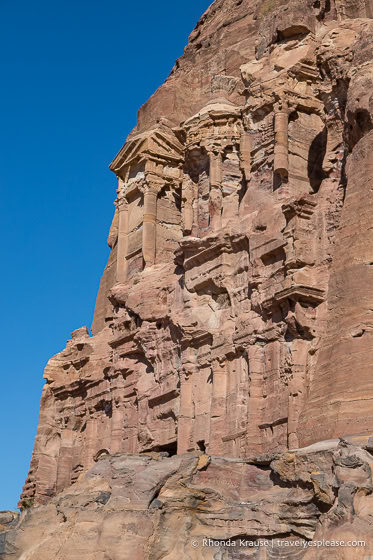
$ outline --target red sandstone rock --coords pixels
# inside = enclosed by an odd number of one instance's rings
[[[350,560],[366,558],[373,553],[371,522],[373,507],[371,476],[372,456],[359,446],[343,441],[290,453],[279,454],[259,460],[209,456],[192,453],[164,458],[161,453],[102,456],[93,467],[72,486],[42,505],[27,510],[19,529],[7,530],[4,550],[0,536],[0,557],[4,560],[49,560],[54,557],[64,560],[75,560],[80,556],[86,560],[179,559],[252,558],[256,560],[282,558],[289,560],[331,558]],[[354,541],[356,546],[332,547],[319,545],[324,541]],[[313,538],[317,548],[309,546]]]
[[[369,452],[356,451],[358,459],[327,461],[301,472],[298,461],[308,452],[286,453],[323,440],[373,434],[371,363],[372,309],[371,169],[373,53],[372,1],[283,1],[216,0],[200,21],[167,81],[139,111],[138,124],[110,166],[118,179],[116,210],[108,240],[112,252],[99,289],[91,338],[86,328],[76,330],[64,351],[51,359],[46,367],[38,433],[21,504],[58,504],[54,496],[74,490],[85,473],[105,456],[148,453],[168,453],[177,479],[183,454],[196,454],[232,459],[201,460],[194,476],[199,490],[192,500],[188,489],[176,497],[204,510],[201,487],[218,487],[226,479],[225,498],[233,507],[224,518],[212,512],[221,507],[220,497],[204,521],[212,536],[299,534],[307,537],[347,533],[362,536],[371,524],[371,478]],[[184,550],[186,535],[200,537],[183,513],[170,513],[164,529],[170,542],[161,543],[142,513],[135,516],[144,526],[144,533],[135,537],[139,558],[174,558]],[[260,496],[275,495],[268,510],[235,511],[252,498],[251,480],[260,477]],[[285,452],[270,464],[276,485],[244,460],[248,457]],[[308,490],[284,519],[281,483]],[[136,503],[148,478],[141,466],[132,494],[124,490],[126,502]],[[105,556],[87,551],[87,559],[118,559],[120,545]],[[304,514],[314,520],[300,532],[298,518]],[[297,558],[317,558],[312,551],[303,551]],[[56,554],[49,544],[40,559]],[[102,491],[109,491],[106,475],[102,474]],[[60,558],[70,560],[74,554],[67,548]],[[319,517],[323,508],[330,509],[326,521]],[[53,511],[54,505],[44,506],[39,512]],[[336,483],[341,490],[336,499],[333,489]],[[153,495],[156,510],[161,496]],[[348,558],[360,558],[355,550]]]

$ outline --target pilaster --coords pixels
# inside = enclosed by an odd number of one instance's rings
[[[143,256],[145,264],[145,267],[154,265],[156,256],[156,232],[157,210],[157,197],[159,189],[159,184],[151,179],[147,178],[144,191],[144,203],[143,226]]]
[[[288,176],[289,168],[288,136],[288,128],[289,114],[288,105],[286,100],[282,100],[275,105],[274,126],[275,143],[274,150],[274,173],[278,175],[282,180],[287,180]]]
[[[212,230],[215,231],[221,228],[222,193],[221,189],[222,177],[222,155],[220,150],[208,151],[210,166],[210,225]]]
[[[128,249],[128,204],[124,192],[124,182],[119,177],[118,182],[118,197],[116,202],[119,216],[118,225],[118,238],[117,261],[117,271],[116,276],[117,282],[126,283],[128,265],[127,261]]]

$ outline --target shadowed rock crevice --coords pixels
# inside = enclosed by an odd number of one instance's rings
[[[323,166],[327,145],[327,128],[325,127],[322,131],[318,133],[312,142],[309,150],[308,159],[308,177],[313,191],[318,192],[322,182],[326,177]]]

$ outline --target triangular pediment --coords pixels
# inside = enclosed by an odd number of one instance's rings
[[[124,168],[137,161],[145,160],[152,156],[161,158],[161,160],[179,162],[183,161],[184,153],[184,148],[175,134],[172,129],[163,125],[159,125],[158,127],[149,131],[142,133],[131,138],[127,141],[114,159],[109,168],[117,174]]]

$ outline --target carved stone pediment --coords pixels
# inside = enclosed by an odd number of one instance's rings
[[[325,294],[324,290],[314,287],[310,286],[298,285],[294,285],[284,289],[274,294],[274,301],[280,302],[286,299],[291,299],[295,301],[302,300],[310,302],[316,304],[322,303],[325,299]]]
[[[175,134],[172,129],[162,124],[156,128],[151,130],[137,135],[129,139],[124,145],[109,166],[112,171],[118,175],[122,175],[124,170],[130,166],[148,160],[160,160],[165,165],[169,163],[177,164],[183,162],[184,148]]]

